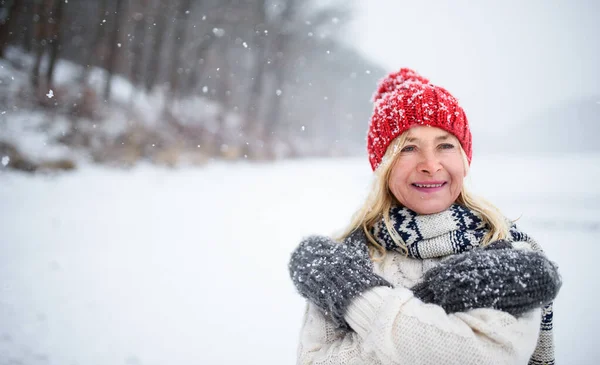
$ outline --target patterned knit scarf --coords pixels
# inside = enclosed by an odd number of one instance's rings
[[[408,256],[417,259],[425,259],[457,254],[471,250],[480,246],[483,238],[489,232],[489,228],[478,213],[458,204],[454,204],[446,210],[439,213],[428,215],[420,215],[404,207],[391,207],[390,216],[391,225],[408,248]],[[554,365],[553,315],[552,302],[543,308],[542,314],[540,335],[536,349],[529,361],[529,365]],[[406,254],[394,241],[382,219],[373,226],[372,233],[377,242],[387,250],[400,252]],[[526,234],[518,230],[515,224],[511,224],[509,241],[516,242],[526,242],[535,250],[542,250],[538,243]]]

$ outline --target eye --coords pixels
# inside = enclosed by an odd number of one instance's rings
[[[400,151],[403,152],[411,152],[415,150],[416,148],[415,146],[409,145],[410,146],[406,146]]]
[[[453,149],[455,146],[453,144],[449,143],[442,143],[444,144],[440,144],[439,147],[441,149]]]

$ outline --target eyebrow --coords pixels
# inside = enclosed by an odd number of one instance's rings
[[[447,140],[450,136],[450,134],[448,132],[447,134],[438,136],[435,139],[435,141],[440,141]],[[408,137],[406,141],[409,143],[417,142],[421,141],[418,138],[414,137]]]

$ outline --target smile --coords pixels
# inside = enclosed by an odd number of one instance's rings
[[[412,185],[417,187],[420,188],[437,188],[441,187],[447,183],[445,182],[441,183],[433,184],[423,184],[413,183]]]

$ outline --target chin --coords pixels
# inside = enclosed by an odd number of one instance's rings
[[[446,204],[435,202],[437,203],[423,204],[419,204],[414,207],[410,209],[417,213],[421,215],[427,215],[439,213],[449,208],[451,204]]]

